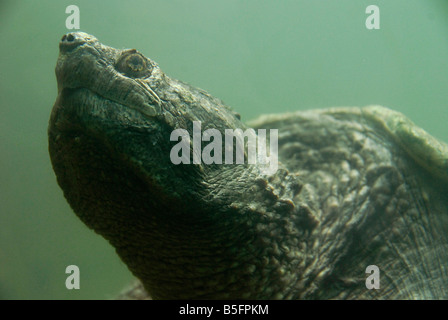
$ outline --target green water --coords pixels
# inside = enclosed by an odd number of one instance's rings
[[[1,45],[0,74],[0,179],[0,299],[73,299],[110,298],[133,278],[106,241],[87,229],[73,214],[56,183],[48,155],[46,131],[50,112],[57,94],[54,68],[58,54],[58,42],[65,32],[66,6],[77,4],[81,13],[81,30],[93,34],[103,43],[118,48],[133,47],[155,60],[167,74],[202,88],[225,101],[247,119],[266,113],[335,106],[358,106],[380,104],[400,111],[436,137],[448,142],[448,3],[443,0],[403,0],[385,1],[341,0],[299,1],[211,0],[166,1],[0,1],[0,41]],[[79,266],[81,273],[81,290],[65,289],[65,267],[72,264]],[[365,7],[375,3],[380,9],[380,30],[367,30],[365,26]]]

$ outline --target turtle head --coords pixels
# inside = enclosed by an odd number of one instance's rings
[[[138,111],[149,116],[160,114],[160,99],[154,91],[150,90],[150,86],[157,87],[157,83],[161,81],[162,75],[156,63],[146,57],[134,49],[119,50],[102,44],[93,36],[82,32],[76,32],[64,35],[59,44],[60,52],[56,67],[56,73],[59,94],[67,95],[64,91],[72,92],[78,90],[84,90],[82,95],[87,95],[93,99],[105,99]],[[89,90],[88,94],[85,90]]]
[[[296,259],[298,264],[303,260],[301,254],[293,254],[289,258],[279,252],[278,245],[287,237],[296,242],[306,234],[308,211],[291,200],[300,191],[301,183],[279,165],[279,169],[265,175],[262,164],[236,163],[237,143],[229,150],[234,162],[225,163],[226,146],[225,141],[226,129],[238,130],[235,139],[250,139],[257,136],[241,122],[239,116],[220,100],[199,89],[165,75],[155,62],[133,49],[120,50],[103,45],[93,36],[80,32],[65,34],[60,43],[60,53],[56,67],[58,94],[50,119],[49,130],[49,152],[58,181],[68,202],[83,222],[110,241],[122,259],[154,298],[266,298],[279,297],[285,286],[289,286],[296,271],[290,273],[284,267],[284,259]],[[194,145],[206,140],[214,142],[208,151]],[[207,161],[198,161],[198,153],[208,156]],[[198,127],[204,136],[198,140],[196,135]],[[222,162],[209,160],[215,160],[220,153]]]

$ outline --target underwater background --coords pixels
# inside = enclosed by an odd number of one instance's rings
[[[448,143],[448,2],[444,0],[361,0],[279,1],[247,0],[71,1],[31,0],[9,1],[1,0],[0,5],[0,153],[0,299],[111,299],[132,281],[133,277],[106,241],[82,224],[71,210],[56,182],[48,154],[47,125],[57,91],[54,69],[58,55],[58,43],[62,35],[70,31],[66,29],[66,6],[77,5],[80,10],[80,29],[97,37],[104,44],[118,48],[135,48],[158,63],[168,75],[206,90],[232,107],[248,120],[262,114],[338,106],[360,106],[379,104],[400,111],[434,136]],[[80,268],[81,281],[79,290],[67,290],[65,268],[73,263]],[[368,30],[365,25],[367,6],[373,4],[380,8],[380,30]]]

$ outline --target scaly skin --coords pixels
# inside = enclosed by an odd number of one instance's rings
[[[384,127],[378,126],[368,109],[348,108],[303,112],[281,116],[269,116],[252,123],[256,128],[279,129],[279,167],[276,173],[266,174],[261,165],[246,164],[240,165],[172,164],[169,151],[177,142],[170,141],[171,131],[186,128],[192,137],[192,121],[201,121],[203,130],[214,128],[224,134],[224,129],[248,128],[231,109],[204,91],[169,77],[152,61],[135,50],[119,50],[101,44],[92,36],[78,31],[62,37],[56,70],[58,94],[51,116],[49,130],[49,151],[58,182],[72,208],[84,223],[107,239],[141,283],[127,297],[143,298],[147,292],[153,299],[225,299],[448,298],[447,254],[448,204],[446,179],[439,179],[429,170],[421,167]],[[381,283],[380,290],[367,290],[365,268],[372,264],[379,266]]]

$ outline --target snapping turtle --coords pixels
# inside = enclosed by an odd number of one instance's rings
[[[208,155],[215,157],[229,151],[218,137],[228,129],[242,129],[236,137],[249,139],[256,131],[248,129],[239,116],[221,101],[202,90],[167,76],[155,62],[133,49],[120,50],[103,45],[93,36],[80,32],[63,35],[56,70],[58,93],[49,124],[49,151],[57,180],[73,210],[85,224],[108,240],[139,281],[135,288],[126,293],[125,297],[164,299],[407,299],[448,298],[448,147],[416,126],[402,114],[377,106],[361,108],[336,108],[263,116],[249,124],[254,129],[277,129],[278,150],[271,143],[271,156],[278,156],[278,169],[269,173],[264,162],[227,163],[195,161],[201,150],[194,146],[194,122],[202,124],[201,130],[215,129],[203,141],[217,142]],[[377,283],[374,289],[368,289],[366,267],[375,265]],[[172,153],[180,155],[185,148],[189,152],[173,162]],[[236,143],[230,150],[231,156],[239,150]],[[172,139],[174,130],[183,133]]]

